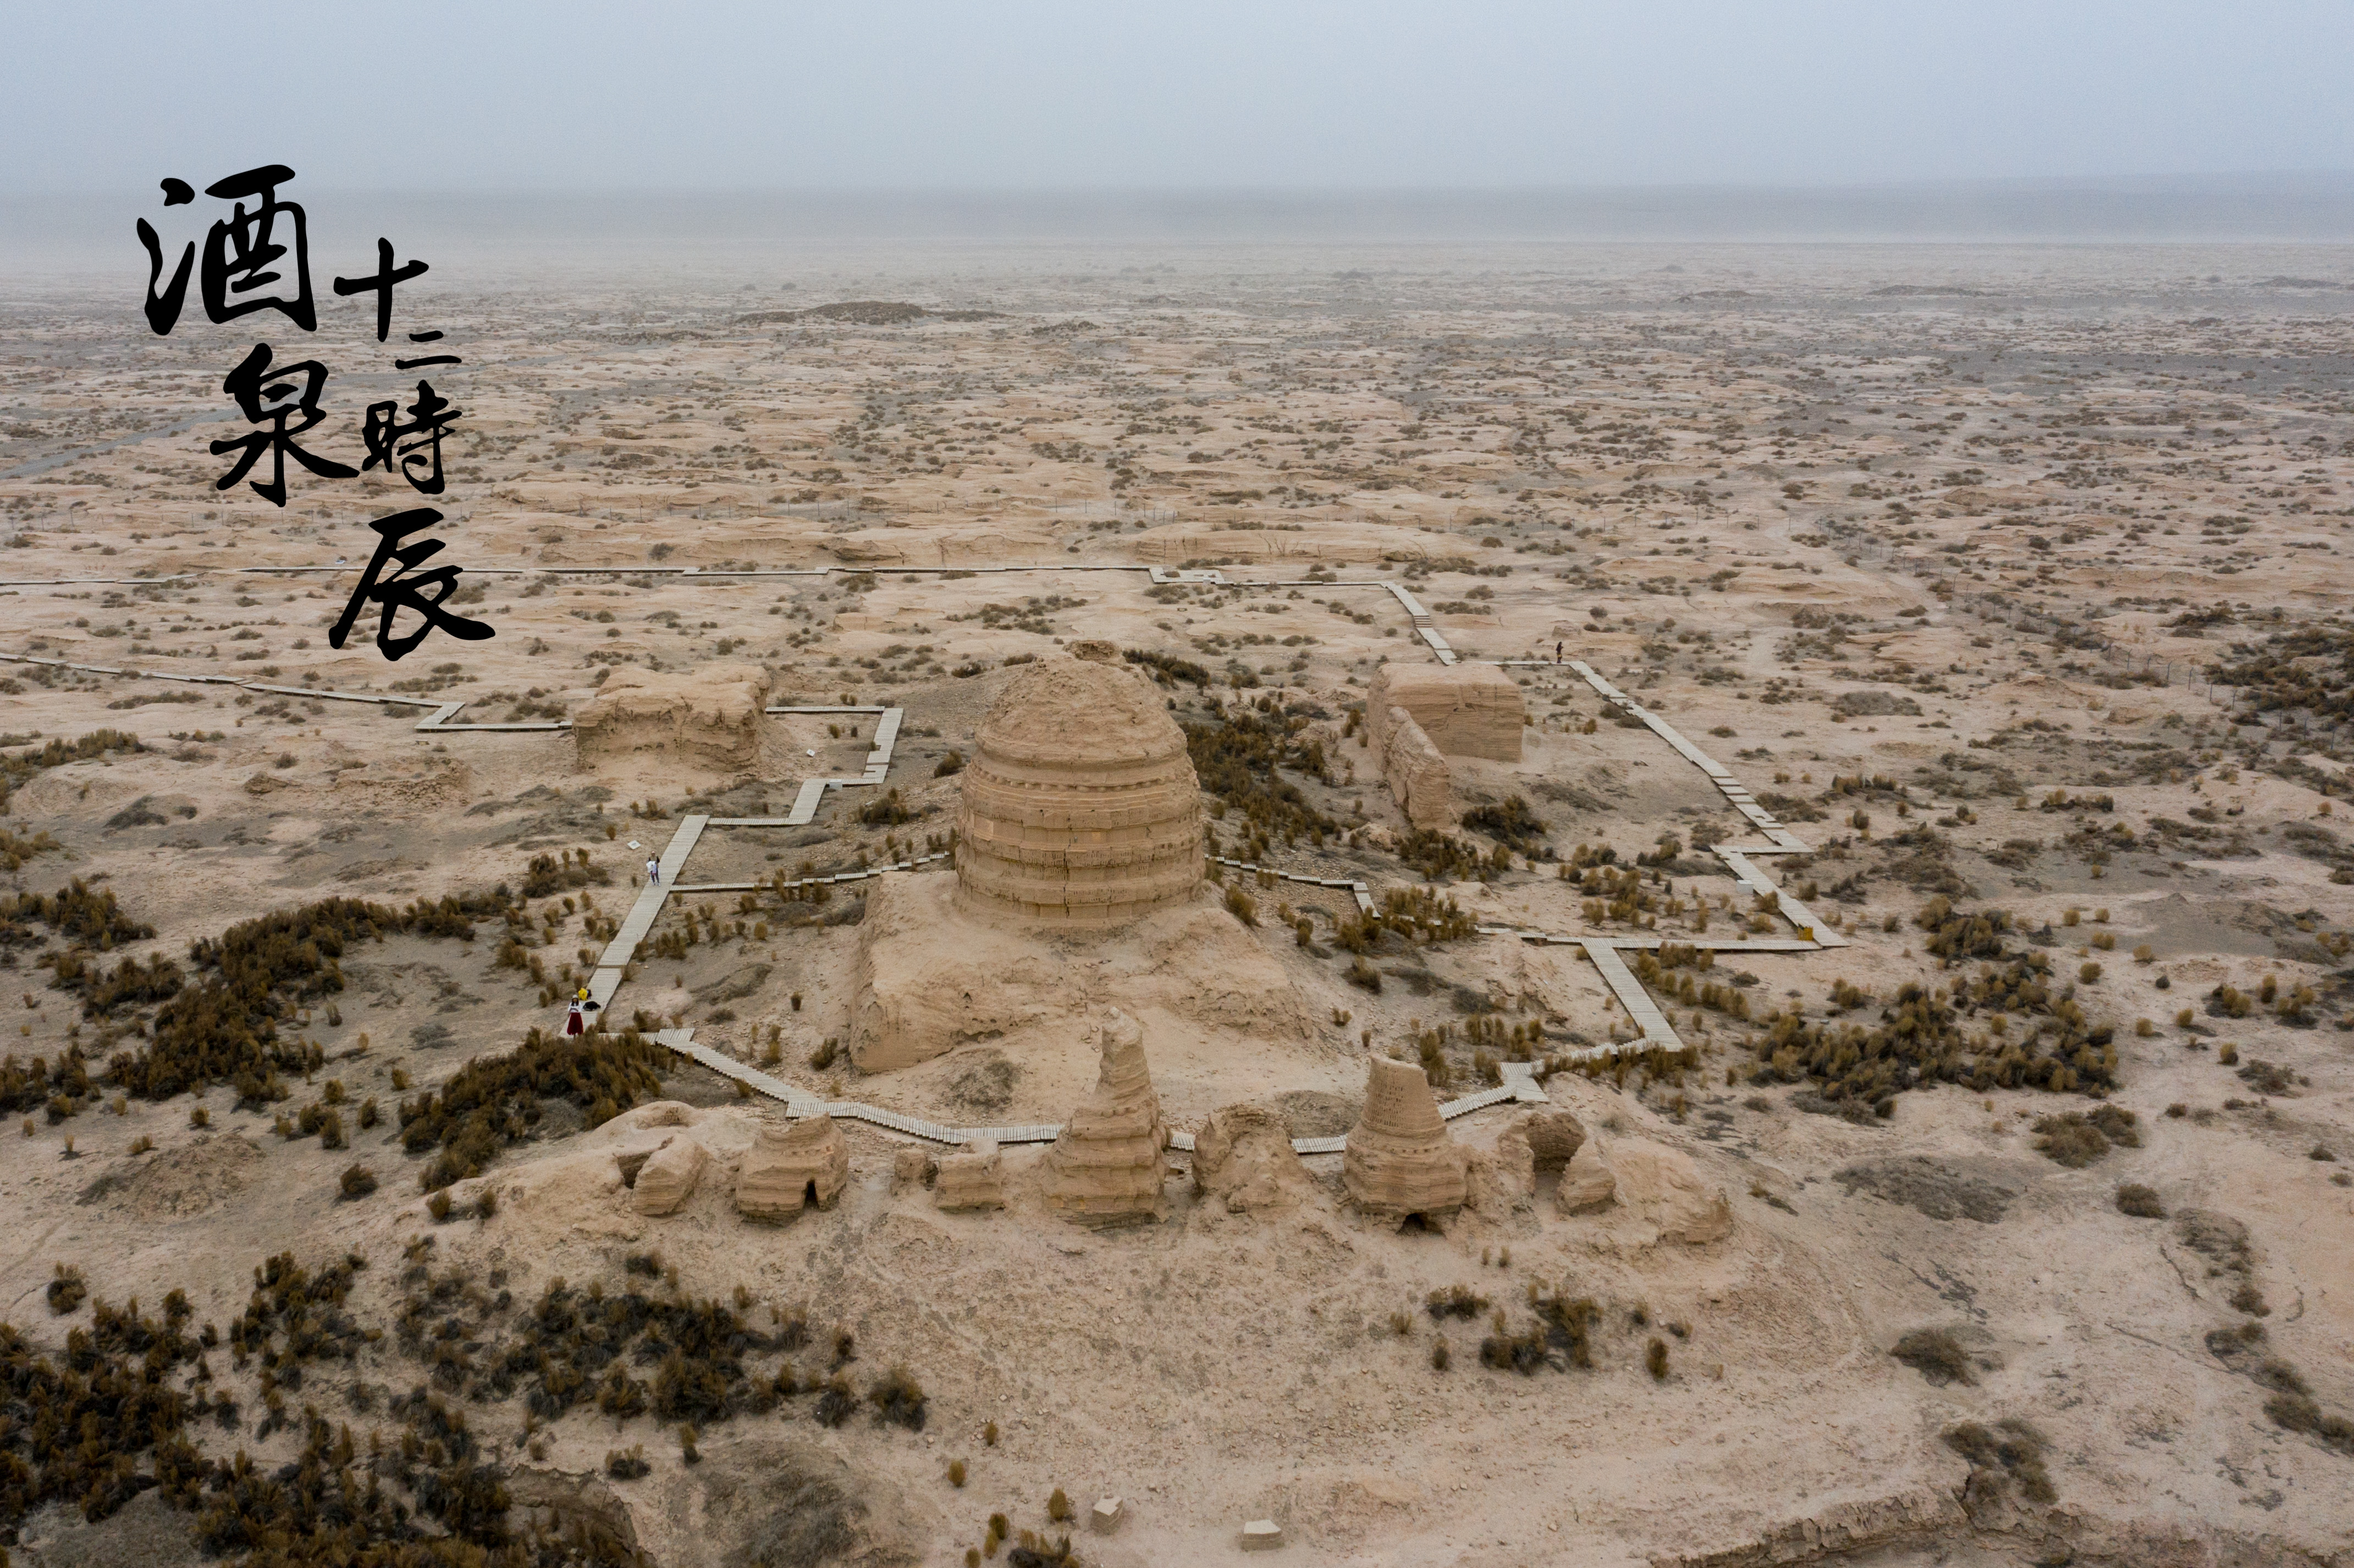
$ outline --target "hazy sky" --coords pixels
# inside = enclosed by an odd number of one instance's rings
[[[281,160],[318,186],[426,190],[631,187],[1506,186],[1715,183],[1804,185],[1947,178],[2354,169],[2354,5],[2346,0],[1451,0],[1447,3],[1151,0],[649,4],[490,0],[382,5],[81,2],[15,7],[0,64],[0,191],[149,191],[167,173],[202,185],[237,168]]]

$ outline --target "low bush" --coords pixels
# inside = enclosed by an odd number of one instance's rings
[[[1913,1368],[1933,1385],[1939,1386],[1958,1383],[1967,1385],[1974,1383],[1970,1359],[1952,1332],[1942,1329],[1919,1329],[1909,1331],[1899,1338],[1890,1352],[1893,1358]]]

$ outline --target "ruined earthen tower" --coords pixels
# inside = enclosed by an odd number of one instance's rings
[[[964,770],[957,860],[960,888],[969,900],[1037,921],[1079,927],[1106,927],[1191,898],[1204,876],[1203,819],[1197,782],[1182,732],[1150,683],[1123,669],[1092,662],[1059,660],[1025,668],[1002,692],[977,730],[977,754]]]

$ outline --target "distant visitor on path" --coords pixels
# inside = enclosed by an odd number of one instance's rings
[[[565,1034],[569,1035],[579,1035],[585,1032],[585,1022],[583,1003],[576,998],[568,1005]]]
[[[1556,665],[1562,662],[1564,647],[1564,642],[1556,641],[1555,660]]]
[[[658,885],[660,878],[660,867],[658,858],[650,855],[646,863],[647,882],[650,885]]]

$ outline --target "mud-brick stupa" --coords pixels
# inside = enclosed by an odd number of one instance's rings
[[[970,905],[1045,924],[1087,928],[1109,927],[1190,899],[1204,877],[1203,816],[1197,782],[1182,732],[1151,685],[1120,667],[1076,659],[1040,662],[1008,683],[978,728],[975,757],[965,768],[957,859],[960,889]]]

